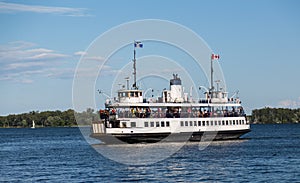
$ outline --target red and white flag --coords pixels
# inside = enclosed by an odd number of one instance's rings
[[[211,57],[212,60],[217,60],[221,57],[217,54],[212,54]]]

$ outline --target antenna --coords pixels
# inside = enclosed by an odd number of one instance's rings
[[[129,90],[129,77],[125,77],[126,82],[127,86],[127,90]]]
[[[98,90],[99,94],[102,94],[108,98],[111,99],[111,97],[101,90],[98,89],[97,92]]]
[[[190,97],[189,95],[190,101],[192,101],[192,96],[193,88],[193,84],[190,88]]]
[[[217,80],[215,81],[217,85],[217,91],[219,91],[219,87],[221,80]]]

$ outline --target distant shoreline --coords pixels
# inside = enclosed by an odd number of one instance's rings
[[[78,123],[80,123],[79,127],[84,126],[88,126],[92,123],[90,122],[99,120],[99,116],[98,111],[94,111],[94,109],[89,108],[82,112],[75,112],[72,108],[65,111],[58,111],[60,110],[52,111],[41,111],[43,112],[36,111],[32,111],[27,113],[17,114],[12,114],[5,116],[0,116],[0,128],[30,128],[34,120],[36,128],[55,127],[78,127]],[[252,124],[283,124],[300,123],[300,108],[296,109],[284,108],[274,108],[264,107],[266,108],[256,109],[252,110],[252,114],[247,116],[247,120]]]
[[[80,128],[84,127],[88,128],[91,126],[89,125],[75,125],[73,126],[49,126],[45,127],[39,126],[41,127],[37,127],[34,129],[52,128]],[[283,125],[300,124],[300,123],[251,123],[251,125],[267,125],[265,126],[270,125]],[[12,127],[0,127],[0,129],[30,129],[35,130],[30,127],[16,127],[10,126]]]
[[[36,129],[49,128],[77,128],[86,127],[90,127],[90,125],[75,125],[71,126],[47,126],[45,127],[41,126],[37,126],[32,130]],[[30,127],[25,127],[19,126],[13,127],[15,126],[11,126],[7,127],[0,127],[0,129],[16,129],[20,128],[21,130],[21,128],[24,129],[28,128],[29,129],[33,129]]]

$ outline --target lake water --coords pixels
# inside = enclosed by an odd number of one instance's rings
[[[252,132],[245,135],[243,140],[213,142],[206,148],[199,149],[199,143],[187,143],[180,149],[183,144],[169,143],[157,145],[144,145],[113,146],[89,145],[78,128],[47,128],[25,129],[0,129],[0,182],[129,182],[133,181],[144,182],[263,182],[300,182],[300,124],[289,124],[287,125],[251,125]],[[139,165],[129,165],[133,162],[120,161],[123,155],[117,161],[107,158],[107,154],[116,154],[126,152],[130,160],[130,154],[143,153],[145,150],[156,156],[161,155],[160,161],[153,163],[147,163]],[[179,149],[176,153],[169,155],[161,149],[171,149],[175,147]],[[136,162],[142,161],[136,158]]]

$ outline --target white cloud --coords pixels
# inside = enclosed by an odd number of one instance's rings
[[[82,51],[77,51],[79,52],[75,52],[74,55],[77,56],[83,56],[87,54],[86,52]]]
[[[3,69],[5,70],[9,70],[23,68],[27,68],[37,66],[41,66],[45,65],[45,63],[39,62],[27,62],[23,63],[16,63],[8,64],[6,68]]]
[[[90,16],[86,13],[86,9],[82,8],[77,8],[61,7],[43,6],[33,5],[29,5],[12,3],[0,2],[0,13],[10,13],[25,12],[44,13],[61,15],[70,16]]]
[[[293,100],[289,99],[283,100],[278,103],[278,106],[284,108],[299,108],[300,106],[300,97],[296,98],[298,99]]]
[[[94,78],[98,76],[99,73],[102,76],[110,76],[115,74],[119,71],[105,64],[102,68],[100,73],[97,67],[94,67],[95,63],[100,65],[106,58],[99,56],[89,56],[86,52],[82,51],[75,52],[73,55],[68,55],[56,52],[57,51],[41,47],[33,43],[20,41],[16,42],[11,42],[0,46],[0,81],[5,81],[21,83],[33,83],[36,77],[43,78],[67,79],[71,79],[74,77],[76,64],[74,61],[78,61],[78,56],[82,54],[84,62],[92,63],[93,67],[82,68],[76,71],[79,77],[90,78]],[[70,66],[71,63],[75,67]]]
[[[3,64],[8,64],[16,66],[18,65],[23,66],[26,64],[23,62],[30,62],[37,61],[41,62],[42,61],[46,61],[62,59],[68,57],[68,55],[60,54],[53,50],[42,48],[31,48],[36,44],[30,43],[32,44],[25,42],[12,42],[14,43],[9,43],[5,45],[0,45],[0,66],[3,66]]]
[[[87,56],[82,59],[90,61],[96,61],[101,62],[105,61],[105,58],[100,56]]]
[[[39,47],[35,44],[26,42],[18,41],[19,42],[14,42],[3,45],[0,45],[0,81],[10,81],[24,83],[32,83],[33,81],[32,76],[37,76],[37,75],[46,77],[51,73],[53,68],[58,69],[62,66],[63,62],[62,61],[68,58],[72,57],[64,54],[57,53],[57,51]]]
[[[7,63],[26,62],[24,61],[30,62],[40,60],[38,61],[45,60],[55,60],[65,58],[69,56],[67,55],[61,54],[56,52],[53,50],[42,48],[37,48],[33,49],[31,48],[35,45],[30,43],[22,42],[12,42],[14,43],[9,43],[5,45],[0,45],[0,64]]]

